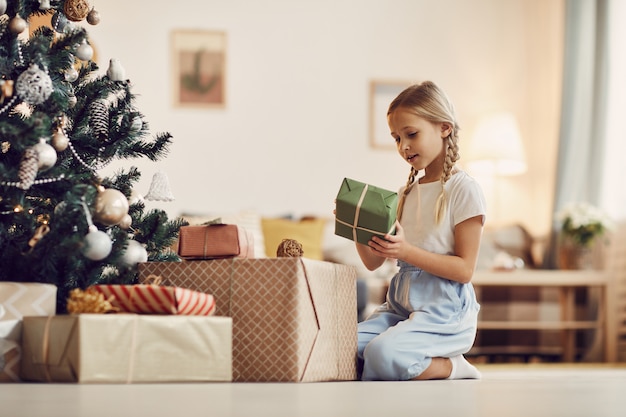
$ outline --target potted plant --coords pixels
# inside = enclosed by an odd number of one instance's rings
[[[556,218],[560,225],[559,266],[563,269],[589,269],[593,267],[593,248],[598,238],[604,234],[611,226],[611,221],[604,211],[597,207],[585,202],[568,203],[556,214]]]

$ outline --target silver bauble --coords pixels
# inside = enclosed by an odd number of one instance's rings
[[[105,232],[98,230],[95,228],[90,228],[90,230],[85,237],[83,243],[82,254],[89,259],[96,261],[106,258],[110,253],[112,249],[112,242],[109,236]]]
[[[7,6],[7,0],[0,0],[0,15],[4,14],[6,12]]]
[[[93,49],[88,43],[84,42],[76,48],[75,55],[80,59],[84,61],[89,61],[93,56]]]
[[[65,16],[64,14],[58,11],[52,16],[51,23],[51,24],[54,30],[59,33],[63,33],[68,26],[69,25],[69,21]]]
[[[92,25],[96,25],[100,23],[101,20],[99,12],[94,9],[93,9],[88,13],[87,18],[87,22]]]
[[[64,76],[65,80],[69,82],[73,82],[77,80],[79,76],[79,72],[77,71],[75,67],[70,67],[65,71]]]
[[[32,148],[37,152],[38,156],[38,167],[39,171],[44,171],[49,169],[53,167],[56,163],[57,159],[57,155],[56,151],[52,146],[47,143],[45,139],[41,138],[38,144],[34,145]]]
[[[95,220],[105,225],[110,226],[118,224],[128,213],[129,206],[127,198],[120,191],[113,189],[104,189],[97,194],[94,215]]]
[[[127,266],[133,266],[140,262],[147,262],[148,256],[147,252],[143,245],[137,241],[132,239],[127,241],[128,245],[121,258],[122,263],[123,263]]]

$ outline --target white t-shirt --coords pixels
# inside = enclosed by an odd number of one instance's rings
[[[441,191],[441,181],[422,184],[415,183],[405,200],[402,218],[400,223],[404,230],[406,239],[409,243],[434,253],[443,254],[453,254],[454,246],[454,227],[465,220],[477,216],[483,216],[484,223],[486,212],[486,201],[480,185],[464,171],[457,171],[445,184],[447,206],[444,217],[439,225],[435,225],[435,205]],[[400,195],[403,191],[404,187],[400,191]]]

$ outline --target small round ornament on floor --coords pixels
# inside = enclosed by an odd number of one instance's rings
[[[279,245],[277,249],[277,257],[299,257],[304,255],[303,247],[297,240],[291,239],[283,239]]]

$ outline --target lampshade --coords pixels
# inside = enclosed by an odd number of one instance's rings
[[[466,159],[468,169],[475,173],[504,176],[517,175],[524,173],[527,169],[526,158],[518,125],[514,116],[509,113],[499,113],[487,117],[480,121],[470,143]]]

